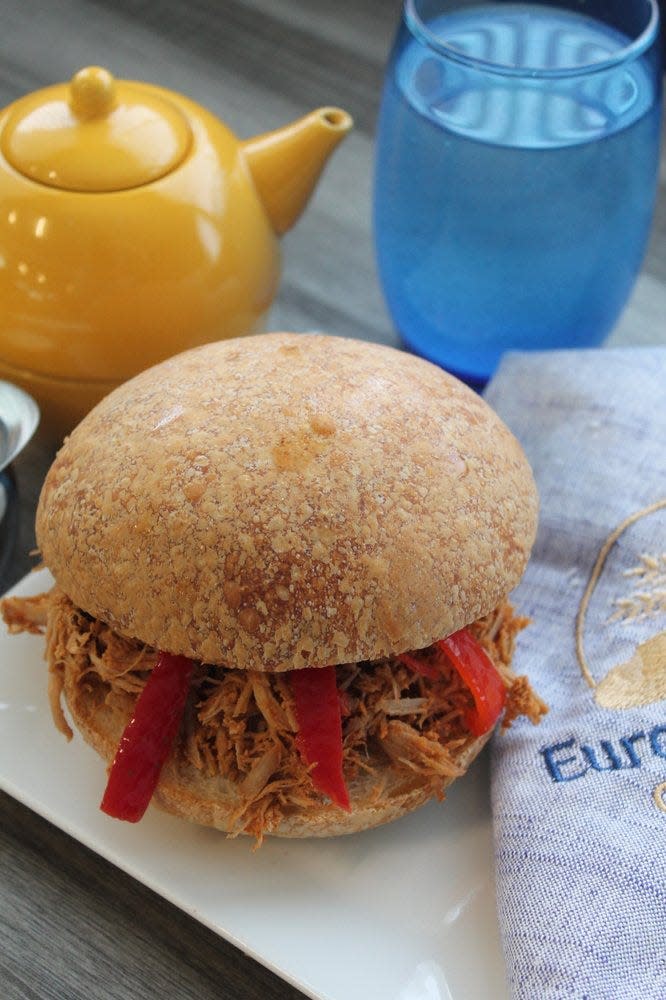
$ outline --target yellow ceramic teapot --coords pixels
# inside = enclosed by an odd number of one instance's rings
[[[330,152],[351,128],[351,116],[337,108],[321,108],[287,127],[241,142],[217,118],[182,95],[144,83],[115,80],[107,70],[91,66],[78,72],[68,84],[55,85],[22,98],[0,113],[0,377],[21,385],[40,402],[46,423],[59,434],[75,423],[102,395],[135,373],[191,345],[259,331],[277,289],[280,273],[279,236],[291,227],[304,208]]]

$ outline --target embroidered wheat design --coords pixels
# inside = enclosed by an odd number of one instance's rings
[[[623,533],[638,520],[666,507],[666,498],[662,498],[649,506],[627,517],[609,536],[601,547],[580,603],[575,625],[575,640],[577,656],[584,677],[591,690],[597,689],[597,684],[592,674],[584,649],[584,636],[587,608],[610,551]],[[636,569],[639,573],[631,574],[641,577],[642,567],[646,568],[646,576],[651,573],[660,574],[660,558],[649,556],[646,563],[643,559]],[[666,631],[654,639],[661,645],[666,639]],[[662,676],[666,681],[666,675],[661,668],[657,673],[659,680]],[[645,592],[639,583],[639,593]],[[665,697],[659,691],[658,698]]]
[[[616,598],[613,602],[615,610],[607,622],[631,622],[666,612],[666,552],[659,555],[642,554],[638,565],[624,572],[623,577],[634,580],[634,590],[626,597]]]

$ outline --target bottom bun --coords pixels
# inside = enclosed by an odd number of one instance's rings
[[[264,831],[268,835],[290,838],[327,837],[355,833],[393,821],[413,811],[432,798],[442,799],[446,789],[455,778],[424,779],[415,772],[408,775],[387,763],[374,761],[374,775],[360,775],[348,783],[351,811],[347,812],[322,798],[320,804],[283,816],[278,824]],[[162,810],[195,823],[235,835],[244,832],[238,823],[239,793],[233,782],[220,776],[209,777],[172,752],[164,767],[152,802]],[[122,734],[131,716],[134,698],[116,698],[110,706],[99,686],[88,687],[78,683],[78,674],[65,663],[63,691],[72,719],[83,738],[110,765]],[[454,759],[462,773],[468,768],[490,737],[490,732],[463,746]],[[378,794],[378,770],[382,788]]]
[[[435,790],[431,782],[414,784],[407,788],[404,774],[398,774],[387,767],[381,796],[376,796],[377,778],[364,775],[348,782],[351,811],[347,812],[333,804],[323,802],[320,807],[285,816],[277,826],[266,832],[270,835],[288,838],[329,837],[352,834],[394,821],[418,808],[434,797],[443,798],[445,789],[456,779],[440,779]],[[199,824],[230,833],[242,832],[233,828],[232,818],[234,811],[234,785],[216,778],[205,778],[191,765],[174,766],[169,764],[162,775],[153,802],[165,811]],[[484,746],[490,733],[467,747],[457,760],[461,767],[466,769]]]

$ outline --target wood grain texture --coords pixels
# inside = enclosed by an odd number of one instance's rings
[[[0,0],[0,106],[37,87],[68,78],[83,65],[101,63],[120,76],[149,80],[183,92],[224,118],[242,138],[284,124],[318,105],[340,104],[354,116],[357,126],[333,157],[306,215],[284,241],[284,276],[270,326],[290,330],[316,329],[393,344],[397,342],[381,296],[374,263],[370,218],[374,129],[384,65],[399,12],[398,0],[146,0]],[[8,797],[0,795],[0,994],[8,1000],[83,1000],[171,998],[297,1000],[299,993],[188,917]],[[649,251],[632,299],[608,344],[666,343],[666,159],[662,160],[660,192]],[[32,521],[40,485],[51,458],[50,447],[37,438],[16,462],[13,471],[21,503],[18,522],[4,525],[5,540],[13,555],[0,583],[3,590],[27,571],[34,539]]]

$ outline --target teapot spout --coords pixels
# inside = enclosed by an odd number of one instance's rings
[[[329,156],[353,125],[352,117],[342,109],[325,106],[284,127],[245,141],[241,145],[242,152],[260,198],[277,235],[281,235],[293,226],[305,208]]]

